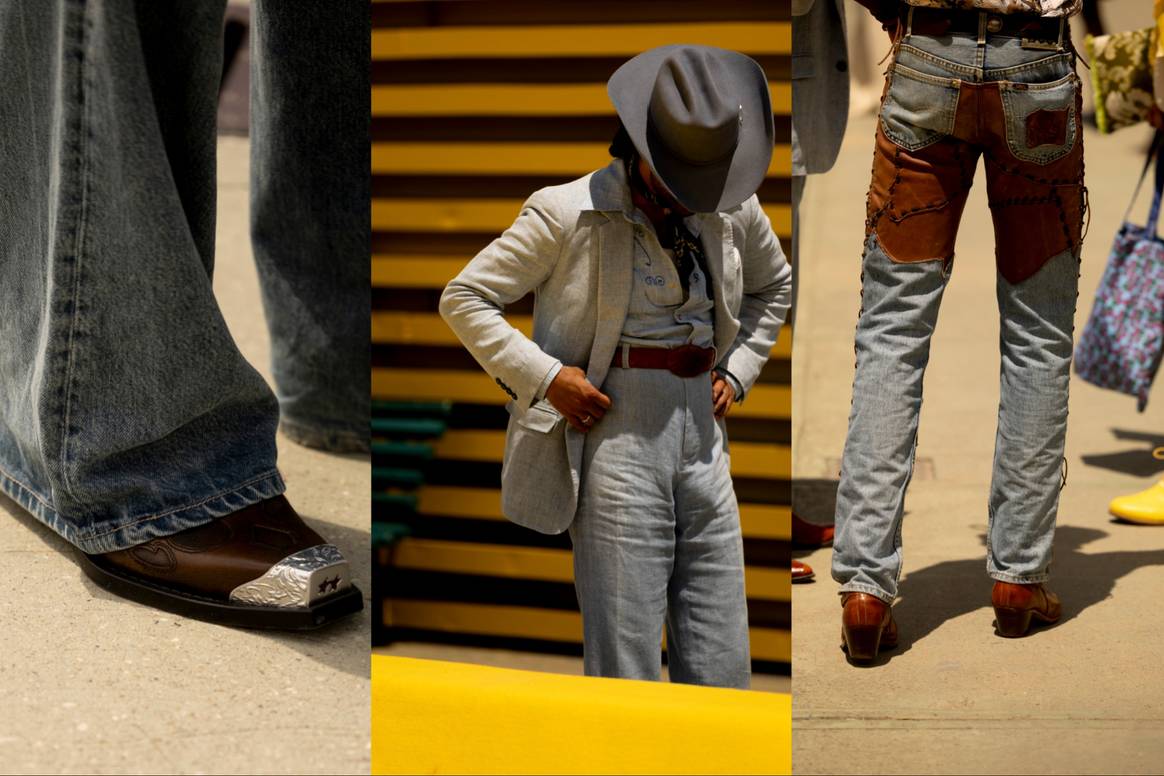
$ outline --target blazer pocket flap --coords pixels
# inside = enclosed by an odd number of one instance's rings
[[[535,404],[520,415],[516,417],[516,422],[524,428],[543,433],[549,433],[563,417],[560,412],[547,401],[543,400]]]
[[[802,79],[814,77],[815,72],[815,64],[813,54],[793,54],[791,61],[791,77],[794,79]]]

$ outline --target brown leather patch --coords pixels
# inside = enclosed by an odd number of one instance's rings
[[[1046,165],[1025,162],[1014,157],[1003,137],[997,137],[986,157],[987,192],[995,229],[997,267],[1004,279],[1011,284],[1019,283],[1035,274],[1048,260],[1066,250],[1079,248],[1084,215],[1083,142],[1080,120],[1082,95],[1076,90],[1074,119],[1077,142],[1068,154]],[[1035,124],[1063,122],[1056,138],[1044,142],[1065,143],[1069,112],[1066,108],[1054,111],[1040,110],[1027,119],[1028,131],[1033,119]],[[989,120],[1001,120],[1002,108],[1000,103],[989,107]],[[1046,118],[1034,118],[1043,113]]]
[[[1068,126],[1068,108],[1054,109],[1039,109],[1027,116],[1026,123],[1026,144],[1028,148],[1034,148],[1044,144],[1062,145],[1066,143]]]
[[[880,245],[889,258],[899,263],[949,259],[953,253],[958,226],[972,180],[977,153],[955,138],[947,138],[912,153],[893,145],[879,125],[867,211],[867,231],[876,232]]]

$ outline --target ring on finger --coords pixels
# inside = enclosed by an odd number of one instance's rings
[[[594,421],[593,417],[587,413],[581,420],[582,424],[588,426],[592,425]]]

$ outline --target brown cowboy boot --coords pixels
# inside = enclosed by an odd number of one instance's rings
[[[291,629],[310,629],[362,610],[362,593],[352,585],[349,563],[337,548],[305,524],[282,495],[257,503],[203,525],[119,551],[90,555],[77,552],[82,568],[96,583],[120,596],[175,613],[237,627]]]
[[[1027,634],[1033,620],[1043,623],[1055,623],[1061,618],[1061,604],[1058,596],[1049,590],[1042,584],[1023,584],[995,581],[992,593],[992,602],[996,618],[996,630],[999,635],[1010,638],[1021,637]]]
[[[851,663],[864,664],[872,662],[881,648],[888,649],[896,647],[898,642],[898,632],[890,606],[874,596],[856,591],[842,595],[842,644]]]

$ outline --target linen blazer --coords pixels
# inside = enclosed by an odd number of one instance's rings
[[[793,119],[792,123],[793,145],[792,174],[797,176],[827,172],[834,163],[846,130],[849,101],[849,70],[845,31],[844,0],[793,0],[791,76],[792,80]]]
[[[472,259],[447,286],[440,301],[440,314],[483,368],[512,397],[502,471],[502,511],[511,521],[544,533],[560,533],[570,526],[577,508],[584,435],[574,430],[548,400],[536,401],[540,386],[556,363],[583,368],[590,383],[601,389],[621,336],[629,305],[633,275],[634,210],[622,162],[614,159],[610,165],[575,181],[538,190],[525,202],[514,224]],[[790,269],[780,245],[755,195],[731,211],[698,215],[715,304],[715,343],[719,365],[737,378],[746,396],[769,356],[787,312],[790,298]],[[534,292],[532,340],[505,320],[504,307]]]

